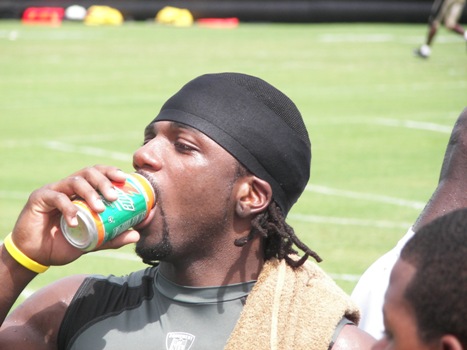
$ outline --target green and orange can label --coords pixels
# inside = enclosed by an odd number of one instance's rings
[[[114,183],[114,187],[118,194],[118,199],[112,202],[106,200],[101,196],[103,202],[106,208],[103,212],[99,213],[94,212],[87,204],[84,200],[79,199],[72,201],[78,208],[78,221],[79,223],[77,227],[69,227],[63,217],[61,220],[61,229],[68,242],[74,246],[84,251],[90,251],[115,237],[141,222],[148,216],[149,212],[155,205],[155,193],[153,187],[146,178],[136,172],[128,176],[127,180],[123,183]]]

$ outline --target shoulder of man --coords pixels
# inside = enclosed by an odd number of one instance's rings
[[[0,349],[13,349],[16,344],[21,350],[34,349],[55,349],[58,332],[65,313],[73,298],[81,285],[87,276],[85,275],[75,275],[60,280],[49,285],[34,293],[10,313],[0,329]]]

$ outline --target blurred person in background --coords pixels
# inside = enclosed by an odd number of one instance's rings
[[[429,19],[429,26],[426,41],[423,45],[414,51],[417,56],[425,59],[430,57],[432,44],[440,26],[443,24],[449,30],[460,35],[467,41],[467,33],[463,27],[459,23],[463,10],[465,6],[466,0],[435,0],[432,7]]]
[[[435,219],[447,213],[467,206],[467,107],[461,113],[456,122],[451,133],[442,163],[438,185],[427,204],[412,227],[408,231],[399,241],[394,248],[382,256],[369,267],[360,278],[351,295],[352,299],[359,305],[362,314],[359,326],[378,340],[384,335],[383,310],[384,295],[388,286],[391,271],[407,241],[423,226]]]

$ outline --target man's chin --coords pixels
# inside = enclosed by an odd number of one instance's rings
[[[135,253],[145,262],[151,262],[160,261],[166,259],[172,252],[172,248],[169,242],[164,241],[152,246],[147,244],[144,239],[142,239],[136,243],[135,249]]]

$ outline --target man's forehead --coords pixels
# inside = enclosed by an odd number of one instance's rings
[[[169,128],[172,129],[184,129],[191,130],[195,132],[200,132],[200,131],[186,124],[180,123],[182,122],[168,121],[159,121],[155,120],[150,123],[150,124],[146,126],[145,131],[146,132],[152,132],[157,131],[157,126],[161,124],[161,123],[165,123],[168,124]]]

